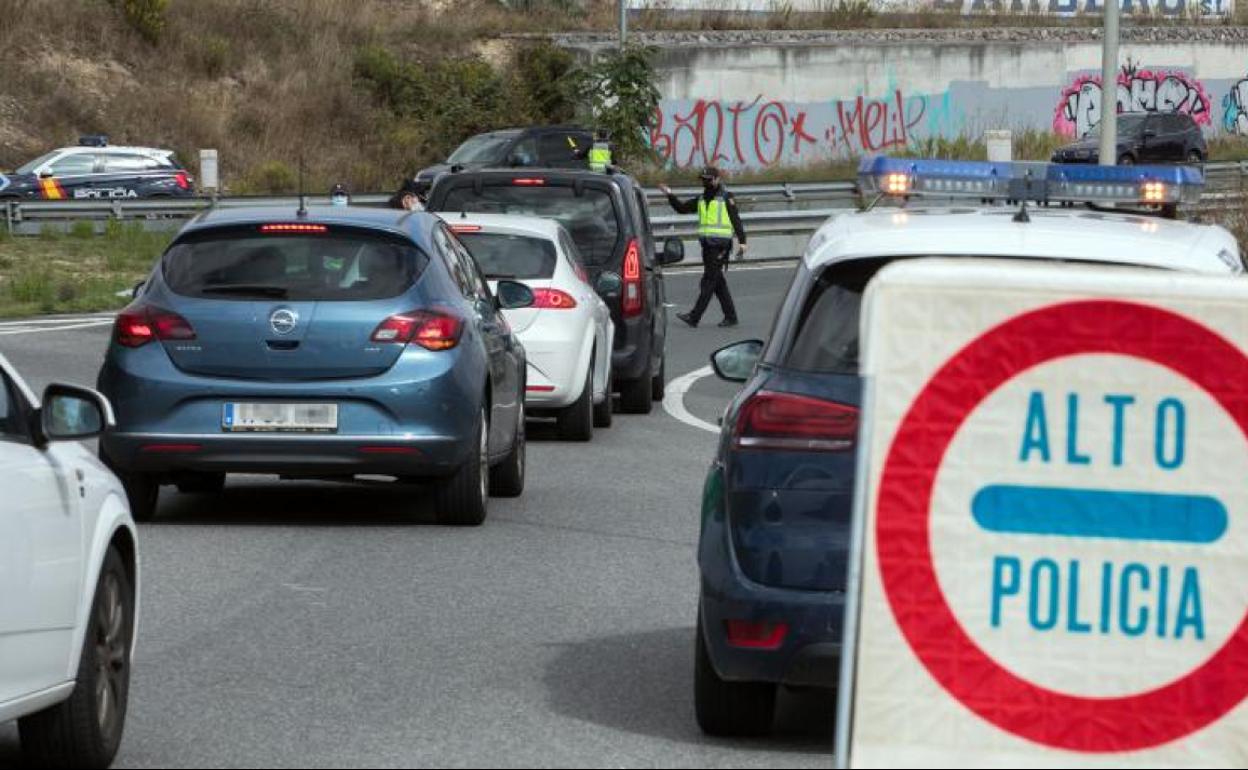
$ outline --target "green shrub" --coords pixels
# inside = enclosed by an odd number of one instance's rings
[[[271,160],[260,164],[252,168],[245,176],[245,188],[251,192],[269,194],[281,194],[297,192],[298,182],[298,176],[296,170],[286,163],[278,160]]]
[[[200,40],[194,56],[194,64],[203,74],[210,78],[221,78],[227,71],[229,62],[231,58],[231,50],[229,41],[222,37],[215,35],[208,35]]]
[[[514,64],[519,87],[527,102],[529,111],[537,122],[556,124],[569,122],[575,118],[578,95],[573,92],[569,76],[576,68],[575,57],[568,51],[545,42],[518,52]]]
[[[576,70],[568,78],[574,89],[586,99],[586,106],[595,126],[607,129],[624,160],[641,161],[650,159],[652,155],[647,134],[658,108],[660,94],[655,83],[654,57],[657,50],[649,47],[631,45],[622,50],[614,50],[601,54],[590,66]]]
[[[95,233],[95,227],[93,222],[89,221],[77,221],[71,226],[70,233],[71,237],[78,239],[86,239],[94,237]]]
[[[169,4],[169,0],[111,0],[113,4],[119,8],[129,25],[150,43],[157,43],[165,24],[165,14]]]

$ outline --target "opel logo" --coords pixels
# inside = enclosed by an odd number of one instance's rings
[[[270,318],[270,324],[275,333],[282,335],[289,334],[294,331],[298,324],[299,316],[295,310],[287,308],[281,308],[274,311]]]

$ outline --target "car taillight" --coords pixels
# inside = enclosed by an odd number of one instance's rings
[[[175,184],[181,189],[186,190],[190,188],[189,176],[184,172],[178,172],[175,176]]]
[[[802,451],[847,451],[855,447],[860,412],[856,407],[805,396],[767,391],[761,391],[749,399],[741,409],[734,432],[734,446],[743,449]]]
[[[259,229],[261,233],[270,234],[277,233],[324,234],[328,232],[327,226],[321,224],[299,223],[274,223],[261,225]]]
[[[450,349],[457,345],[462,332],[462,322],[456,317],[428,311],[419,310],[392,316],[381,323],[371,336],[372,342],[404,344],[414,343],[429,350],[438,351]]]
[[[513,178],[512,184],[518,186],[545,186],[546,180],[542,178]]]
[[[639,245],[637,239],[631,239],[628,245],[623,266],[623,294],[622,309],[624,317],[633,317],[641,314],[644,306],[644,295],[641,277],[641,262]]]
[[[775,650],[781,647],[787,635],[788,627],[785,623],[754,622],[739,620],[725,620],[725,626],[727,641],[730,646],[741,648],[765,650]]]
[[[577,302],[571,295],[559,289],[545,288],[538,288],[533,290],[534,300],[532,307],[536,309],[572,309],[577,307]]]
[[[187,341],[196,339],[196,332],[186,319],[174,312],[158,308],[144,307],[135,307],[123,311],[117,316],[114,326],[116,343],[126,347],[137,348],[155,340],[168,341]]]
[[[454,224],[450,226],[451,231],[457,234],[468,233],[476,233],[481,232],[482,228],[480,225],[468,224]]]

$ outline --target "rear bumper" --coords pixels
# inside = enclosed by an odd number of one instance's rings
[[[433,356],[421,352],[405,353],[391,370],[377,377],[345,380],[280,382],[241,380],[187,374],[177,369],[159,345],[149,345],[137,350],[110,350],[97,385],[115,406],[118,428],[101,438],[101,448],[116,470],[161,473],[203,471],[298,475],[358,475],[441,476],[453,472],[474,449],[485,375],[483,365],[457,354]],[[333,403],[339,406],[339,429],[333,433],[234,433],[223,430],[224,406],[230,402]]]
[[[844,591],[804,591],[764,586],[749,579],[737,563],[720,495],[707,493],[698,556],[701,575],[700,606],[703,618],[705,639],[712,663],[719,676],[728,681],[777,683],[798,687],[834,688],[838,684],[845,597]],[[738,648],[728,644],[725,623],[728,619],[786,624],[788,630],[781,647],[772,650]],[[713,489],[715,475],[721,472],[715,468],[707,490]]]
[[[556,328],[542,330],[541,335],[521,333],[520,338],[526,350],[527,369],[525,402],[528,406],[540,409],[554,409],[569,406],[581,396],[585,384],[592,347],[592,327],[587,341],[582,328],[574,328],[570,331]]]

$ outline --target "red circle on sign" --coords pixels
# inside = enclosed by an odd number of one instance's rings
[[[1227,411],[1248,441],[1248,359],[1230,342],[1192,320],[1163,309],[1123,301],[1099,300],[1059,304],[1023,314],[991,329],[959,351],[928,381],[902,420],[885,461],[878,495],[876,537],[881,576],[891,609],[906,640],[926,668],[947,691],[976,714],[1009,733],[1052,747],[1083,752],[1124,752],[1157,746],[1196,732],[1220,718],[1248,696],[1248,615],[1228,640],[1208,661],[1167,685],[1131,696],[1100,698],[1063,694],[1022,679],[993,660],[974,642],[956,618],[939,585],[930,547],[929,514],[936,474],[958,429],[988,395],[1023,371],[1055,359],[1083,354],[1115,354],[1143,359],[1165,366],[1202,387]]]

